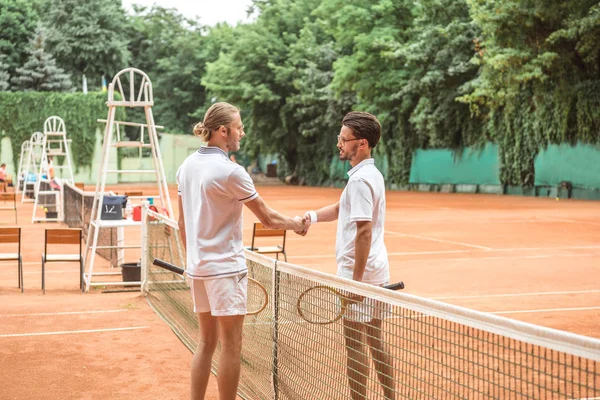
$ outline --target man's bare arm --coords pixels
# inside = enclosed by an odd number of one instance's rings
[[[182,200],[181,196],[178,196],[179,213],[178,220],[179,233],[183,243],[184,249],[188,250],[187,249],[186,242],[186,238],[185,223],[183,207]]]
[[[355,240],[355,264],[353,274],[353,280],[362,281],[366,265],[370,251],[372,235],[372,221],[356,221],[357,228],[357,232]]]
[[[273,229],[280,229],[293,230],[297,233],[302,233],[305,229],[305,227],[303,219],[299,217],[292,218],[285,216],[269,207],[260,196],[246,203],[245,204],[266,228]]]

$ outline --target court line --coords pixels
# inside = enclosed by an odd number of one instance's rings
[[[432,251],[410,252],[392,252],[388,253],[388,256],[400,256],[423,255],[438,255],[447,254],[470,253],[476,253],[474,254],[483,253],[505,252],[522,251],[538,251],[561,250],[569,250],[592,249],[600,249],[600,245],[591,245],[589,246],[575,246],[553,247],[543,247],[521,248],[498,248],[487,250],[454,250]],[[335,254],[332,253],[327,255],[314,255],[290,256],[290,258],[297,259],[302,259],[335,258]]]
[[[578,308],[562,308],[548,309],[528,310],[506,311],[488,312],[494,314],[506,314],[529,313],[551,312],[566,311],[581,311],[596,310],[600,310],[600,307],[582,307]]]
[[[585,253],[581,254],[558,254],[536,255],[510,256],[482,257],[471,257],[453,258],[431,259],[406,259],[402,262],[425,262],[429,263],[434,262],[471,261],[476,260],[499,260],[526,259],[543,259],[547,258],[570,257],[568,258],[585,257],[600,256],[600,254],[592,253]]]
[[[504,294],[480,295],[458,296],[430,297],[431,299],[436,300],[461,299],[489,298],[510,297],[523,297],[527,296],[550,295],[560,295],[573,294],[596,293],[600,293],[600,290],[585,290],[581,291],[572,291],[550,292],[532,292],[526,293]]]
[[[433,238],[417,235],[387,231],[384,233],[399,236],[403,236],[415,238],[423,240],[427,240],[437,242],[443,243],[454,244],[467,247],[471,247],[486,250],[494,250],[490,247],[477,245],[461,242]]]
[[[542,217],[548,221],[554,221],[570,223],[583,224],[591,225],[600,226],[600,222],[577,220],[563,218],[555,217]]]
[[[63,312],[34,313],[28,314],[3,314],[5,315],[0,314],[0,318],[5,317],[17,317],[40,316],[64,315],[68,315],[94,314],[106,313],[125,312],[129,310],[123,309],[116,309],[112,310],[107,310],[85,311]]]
[[[139,326],[135,327],[115,328],[100,329],[90,330],[65,331],[47,332],[16,334],[0,334],[0,338],[21,337],[41,336],[56,335],[76,334],[87,333],[111,332],[132,330],[147,329],[147,326]]]

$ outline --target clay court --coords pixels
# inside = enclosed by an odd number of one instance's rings
[[[473,194],[451,194],[389,191],[387,195],[386,241],[391,267],[392,281],[403,280],[406,285],[405,292],[548,327],[600,338],[600,294],[598,258],[600,254],[600,202]],[[2,262],[0,267],[0,370],[5,382],[0,388],[0,399],[128,399],[134,397],[146,399],[181,399],[189,396],[189,368],[191,354],[137,292],[103,294],[97,289],[83,295],[79,290],[78,265],[72,263],[51,265],[47,272],[46,295],[41,293],[41,256],[44,240],[44,229],[58,224],[31,224],[32,203],[18,203],[19,225],[23,228],[24,294],[17,287],[17,262]],[[289,233],[286,249],[289,262],[335,274],[335,222],[313,225],[306,238]],[[288,215],[302,215],[307,209],[315,209],[337,201],[342,189],[280,186],[262,186],[258,191],[271,207]],[[250,245],[254,217],[244,209],[244,243]],[[6,227],[14,224],[14,213],[1,210],[0,219]],[[212,379],[209,398],[217,398],[215,379]],[[171,186],[171,198],[176,209],[175,187]]]

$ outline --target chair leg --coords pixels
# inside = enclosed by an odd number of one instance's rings
[[[283,253],[285,262],[287,262],[287,256],[285,252],[281,252]]]
[[[84,260],[80,259],[80,274],[79,272],[80,280],[80,288],[83,293],[84,291],[83,274],[83,261]]]
[[[20,258],[18,258],[18,288],[21,288],[22,284],[21,283],[21,265]]]
[[[42,256],[42,279],[41,281],[42,285],[42,289],[44,295],[45,293],[45,258],[46,257]]]
[[[23,272],[22,257],[19,254],[19,261],[18,259],[19,269],[19,275],[20,285],[21,290],[22,294],[24,291]]]

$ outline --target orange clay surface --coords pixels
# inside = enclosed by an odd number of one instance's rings
[[[549,327],[600,338],[600,220],[600,202],[484,195],[397,192],[387,192],[386,241],[391,267],[392,281],[404,280],[406,292]],[[31,224],[32,203],[18,204],[19,224],[23,229],[24,295],[17,288],[17,262],[0,262],[0,377],[0,399],[189,399],[189,368],[192,355],[148,305],[139,292],[102,294],[98,289],[83,295],[78,289],[78,264],[51,264],[47,271],[46,296],[40,290],[44,228],[62,226],[55,223]],[[305,238],[289,233],[286,249],[290,262],[331,273],[336,271],[334,252],[336,223],[319,223],[313,226]],[[278,186],[258,187],[260,194],[272,208],[291,216],[336,202],[342,189]],[[244,244],[250,245],[254,216],[244,209]],[[124,186],[111,187],[117,192],[141,188],[145,195],[155,193],[148,185]],[[1,226],[15,225],[12,211],[0,210]],[[216,378],[211,378],[207,399],[217,399]],[[173,185],[170,192],[177,215],[176,189]],[[90,184],[85,190],[95,190]]]

